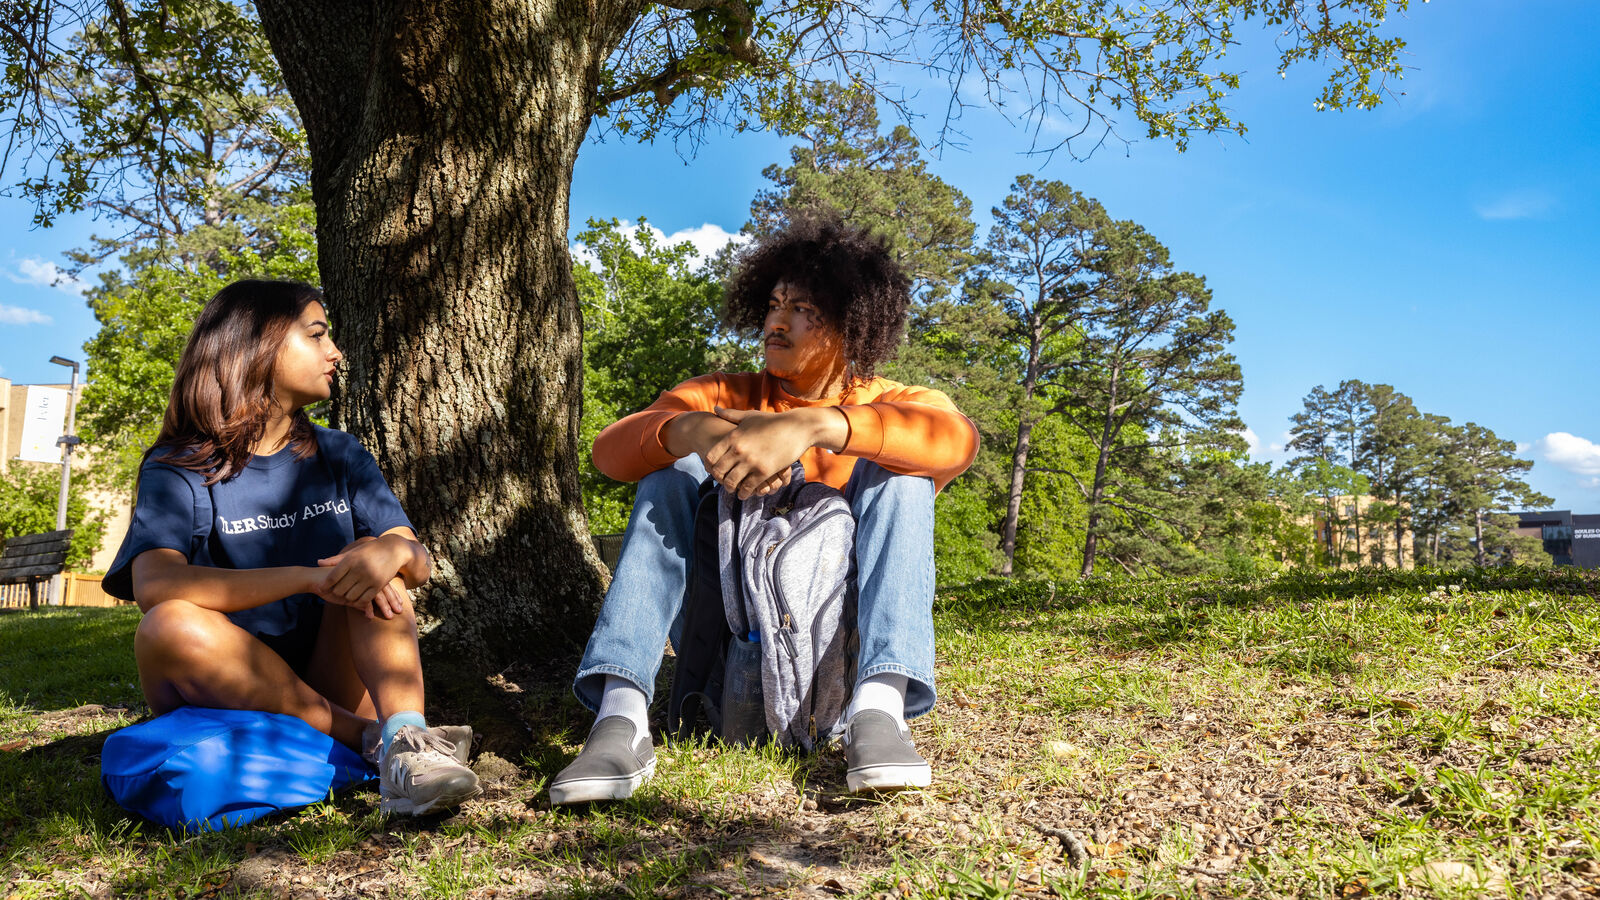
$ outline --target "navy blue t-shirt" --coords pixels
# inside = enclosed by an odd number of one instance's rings
[[[181,551],[191,564],[237,569],[316,565],[318,559],[332,556],[358,537],[381,535],[394,527],[412,526],[370,454],[352,436],[340,431],[313,426],[318,451],[310,458],[296,459],[290,447],[269,456],[257,456],[237,475],[207,488],[200,473],[155,461],[153,452],[141,468],[138,492],[129,531],[102,585],[110,595],[133,600],[132,561],[146,550],[165,548]],[[294,628],[305,605],[324,602],[313,594],[302,594],[227,615],[234,623],[255,635],[281,635]]]

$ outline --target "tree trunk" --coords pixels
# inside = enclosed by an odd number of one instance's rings
[[[539,655],[584,639],[603,588],[605,572],[590,543],[579,485],[578,427],[582,389],[581,322],[566,246],[570,181],[601,65],[636,11],[560,0],[359,4],[258,0],[259,15],[305,124],[310,149],[322,279],[332,320],[346,358],[333,421],[359,438],[373,453],[434,557],[434,576],[418,606],[425,620],[438,624],[429,642],[489,666]]]
[[[1022,401],[1018,408],[1018,431],[1013,460],[1006,516],[1003,525],[1003,561],[1000,574],[1009,578],[1013,573],[1016,534],[1018,525],[1031,433],[1036,423],[1030,420],[1032,401],[1037,385],[1042,342],[1042,321],[1036,316],[1030,316],[1030,342],[1024,376]]]
[[[1483,538],[1483,513],[1481,509],[1475,511],[1475,565],[1482,568],[1486,562],[1486,555],[1484,551]]]
[[[1023,409],[1019,411],[1019,419],[1016,448],[1013,459],[1010,490],[1004,524],[1002,549],[1004,556],[1000,572],[1001,576],[1010,577],[1013,573],[1016,536],[1025,478],[1025,470],[1030,444],[1030,438],[1034,423],[1028,420],[1025,400]],[[1031,390],[1024,395],[1031,395]]]
[[[1101,516],[1107,465],[1116,429],[1114,424],[1120,383],[1120,370],[1115,364],[1112,368],[1101,437],[1097,444],[1097,461],[1091,491],[1082,564],[1079,576],[1085,577],[1092,575],[1096,559],[1098,540],[1097,529]]]
[[[1358,568],[1363,565],[1363,546],[1361,528],[1361,511],[1359,507],[1359,499],[1361,495],[1355,493],[1352,497],[1352,520],[1354,528],[1356,564]]]
[[[1335,543],[1336,514],[1337,510],[1335,497],[1330,494],[1324,494],[1326,514],[1324,534],[1325,554],[1325,562],[1329,567],[1339,568],[1340,564]]]

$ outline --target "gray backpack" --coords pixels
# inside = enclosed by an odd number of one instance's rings
[[[856,640],[854,541],[856,523],[843,493],[827,484],[805,482],[802,467],[796,462],[791,483],[772,495],[741,500],[719,490],[718,553],[724,612],[733,635],[759,634],[761,681],[768,733],[781,745],[797,744],[808,750],[840,729],[854,679]]]

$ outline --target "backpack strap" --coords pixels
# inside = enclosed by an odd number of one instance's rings
[[[727,645],[732,635],[723,612],[717,549],[718,523],[718,493],[712,480],[708,479],[701,485],[695,518],[695,533],[683,606],[683,629],[676,649],[676,661],[668,702],[667,731],[677,737],[686,738],[708,729],[714,733],[721,728],[720,703]]]

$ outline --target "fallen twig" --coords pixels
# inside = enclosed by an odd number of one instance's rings
[[[1073,866],[1081,868],[1087,866],[1090,857],[1087,848],[1079,837],[1071,831],[1044,826],[1036,823],[1032,826],[1043,835],[1056,838],[1061,844],[1065,854]]]

